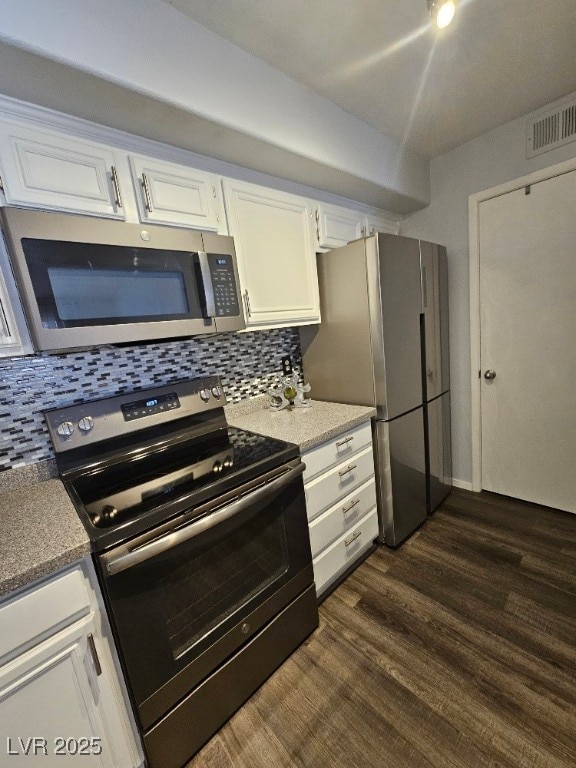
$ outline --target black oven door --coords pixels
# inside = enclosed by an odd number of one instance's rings
[[[312,566],[302,475],[304,465],[295,460],[165,524],[101,556],[99,567],[127,675],[142,727],[148,728],[264,626],[313,582]]]

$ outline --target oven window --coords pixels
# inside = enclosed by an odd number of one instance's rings
[[[283,517],[272,517],[264,526],[261,519],[252,519],[233,535],[220,541],[207,543],[193,553],[186,562],[168,573],[158,582],[167,635],[173,657],[176,661],[193,646],[246,603],[251,600],[286,573],[289,566]]]
[[[167,548],[140,563],[111,576],[103,572],[105,590],[134,698],[138,706],[145,705],[146,718],[153,719],[169,697],[182,698],[192,680],[198,682],[243,643],[242,622],[250,616],[250,632],[258,631],[258,621],[269,621],[268,611],[280,610],[302,590],[299,578],[305,570],[312,581],[311,557],[303,482],[300,476],[281,489],[252,503],[246,508],[172,547],[168,533]]]

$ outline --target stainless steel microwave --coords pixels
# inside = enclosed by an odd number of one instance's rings
[[[1,224],[34,346],[37,351],[52,351],[100,345],[172,338],[239,330],[245,328],[233,238],[181,228],[140,225],[91,217],[11,208],[1,210]]]

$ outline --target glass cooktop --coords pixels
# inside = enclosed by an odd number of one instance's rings
[[[233,427],[227,427],[214,432],[170,445],[163,444],[138,452],[127,453],[126,457],[110,463],[94,464],[71,478],[62,478],[93,541],[99,545],[115,543],[194,507],[298,456],[297,446]]]

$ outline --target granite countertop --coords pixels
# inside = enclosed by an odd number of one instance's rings
[[[89,538],[61,481],[55,478],[43,479],[18,470],[9,470],[1,474],[6,475],[0,482],[0,598],[41,578],[50,575],[65,566],[81,559],[91,552]]]
[[[345,431],[361,424],[376,415],[376,409],[369,407],[312,400],[311,407],[272,412],[268,408],[269,398],[265,395],[225,406],[227,422],[233,426],[299,445],[301,451],[306,451],[340,434]]]

